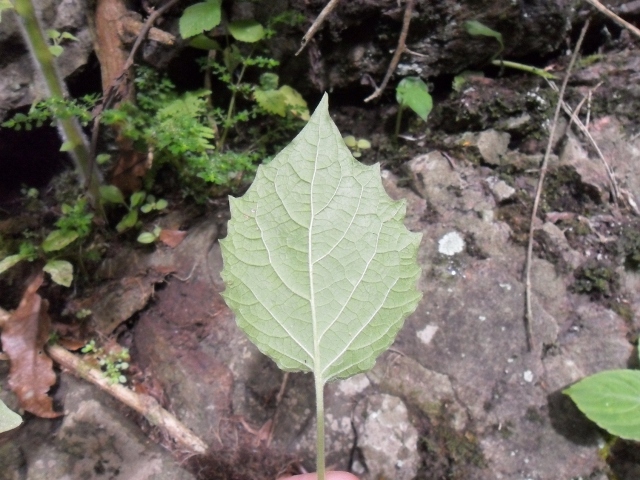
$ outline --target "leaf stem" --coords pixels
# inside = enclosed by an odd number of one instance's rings
[[[317,480],[325,480],[325,444],[324,421],[324,383],[319,372],[314,374],[315,380],[316,404],[317,440],[317,451],[316,464]]]

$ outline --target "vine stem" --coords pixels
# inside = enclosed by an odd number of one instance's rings
[[[314,374],[315,380],[316,406],[317,437],[316,442],[317,442],[316,471],[318,480],[325,480],[325,443],[324,420],[324,382],[320,374]]]

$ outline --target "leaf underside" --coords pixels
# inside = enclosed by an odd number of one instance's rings
[[[407,316],[414,311],[421,296],[415,286],[421,271],[416,262],[421,234],[409,232],[403,224],[406,209],[404,201],[392,201],[383,189],[378,165],[367,167],[355,161],[328,113],[328,101],[325,95],[306,127],[272,162],[259,168],[254,183],[242,198],[230,198],[231,212],[227,238],[221,242],[224,264],[222,275],[227,287],[222,296],[236,315],[237,323],[257,346],[284,370],[313,372],[323,382],[338,378],[345,378],[371,368],[377,356],[389,347]]]
[[[584,379],[564,390],[565,394],[569,395],[583,413],[602,428],[619,437],[631,440],[640,441],[640,372],[632,370],[613,370],[598,373]]]

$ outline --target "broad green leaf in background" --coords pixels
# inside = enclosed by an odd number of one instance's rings
[[[239,20],[231,22],[228,26],[229,32],[236,40],[248,43],[254,43],[264,38],[265,34],[263,26],[255,20]]]
[[[124,204],[125,202],[124,196],[117,186],[113,185],[104,185],[106,186],[101,186],[99,191],[101,200],[109,203]]]
[[[571,397],[578,407],[587,417],[598,425],[612,434],[628,440],[640,441],[640,371],[628,370],[612,370],[595,374],[580,381],[568,388],[563,392]]]
[[[480,22],[475,20],[471,20],[464,23],[465,30],[472,36],[482,36],[494,38],[498,41],[500,45],[500,49],[498,55],[503,49],[504,51],[504,46],[502,34],[494,30]]]
[[[19,426],[22,422],[22,418],[17,414],[11,410],[6,406],[2,400],[0,400],[0,433],[2,433],[15,428]]]
[[[412,76],[403,78],[399,83],[396,89],[396,98],[398,103],[402,106],[407,106],[413,110],[419,117],[426,121],[428,116],[432,109],[433,105],[432,98],[428,91],[428,87],[424,81],[419,77]]]
[[[379,165],[365,166],[355,161],[328,113],[328,99],[325,95],[307,125],[297,137],[268,164],[259,167],[254,183],[242,198],[230,198],[231,214],[227,238],[221,242],[224,264],[222,276],[227,286],[223,296],[235,315],[238,324],[255,344],[284,370],[312,372],[315,378],[318,434],[318,476],[324,479],[324,445],[323,390],[325,383],[333,379],[346,378],[372,368],[377,356],[391,345],[405,318],[414,311],[422,295],[415,286],[421,271],[416,261],[421,234],[409,232],[404,225],[405,202],[391,200],[382,187]]]
[[[70,286],[73,280],[73,266],[70,262],[63,260],[50,260],[44,265],[43,271],[50,274],[53,281],[58,284],[66,287]]]
[[[179,20],[179,28],[180,34],[184,39],[201,34],[205,31],[211,30],[221,23],[221,4],[222,0],[208,0],[208,1],[197,3],[186,8]]]

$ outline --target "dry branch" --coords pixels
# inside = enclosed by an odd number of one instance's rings
[[[415,0],[407,0],[403,20],[402,30],[399,38],[397,46],[384,78],[380,86],[376,88],[374,92],[363,101],[368,102],[380,96],[386,87],[390,79],[398,64],[402,54],[406,52],[406,39],[407,37]],[[415,55],[415,51],[410,53]]]
[[[94,384],[120,401],[142,415],[153,425],[161,429],[172,439],[180,449],[199,454],[206,453],[207,445],[184,425],[172,414],[160,406],[156,400],[150,396],[136,393],[123,385],[111,383],[99,369],[95,368],[59,345],[50,345],[47,349],[48,354],[54,361],[74,374]]]
[[[574,65],[579,53],[581,45],[589,25],[588,20],[581,31],[580,36],[577,42],[558,95],[558,101],[552,122],[549,134],[549,138],[546,149],[541,168],[538,182],[530,221],[527,252],[525,267],[525,293],[526,309],[524,321],[525,325],[526,340],[528,352],[533,349],[532,327],[533,318],[532,307],[531,272],[533,241],[535,226],[535,221],[543,187],[545,177],[552,148],[559,117],[563,102],[564,94]]]
[[[613,20],[621,26],[627,29],[640,38],[640,29],[629,23],[608,9],[601,3],[597,0],[585,0],[595,8]]]
[[[305,34],[302,39],[301,46],[295,55],[299,55],[313,37],[323,23],[325,19],[336,7],[340,0],[330,0],[325,6],[311,26]]]

